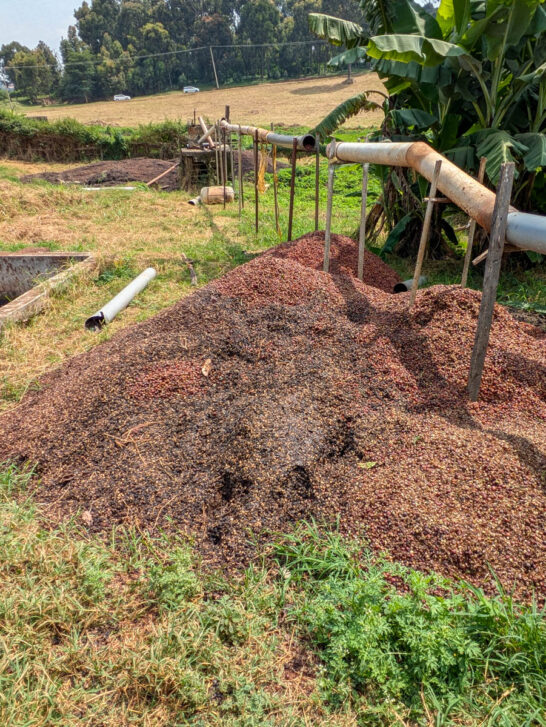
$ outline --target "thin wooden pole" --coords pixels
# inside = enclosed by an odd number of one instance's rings
[[[421,271],[425,253],[429,237],[432,213],[436,194],[438,178],[440,173],[442,161],[438,160],[435,164],[433,176],[430,189],[420,241],[417,259],[410,296],[410,309],[415,301],[417,291],[419,284],[419,279],[421,276]]]
[[[242,210],[244,206],[243,199],[243,185],[242,162],[242,139],[240,126],[239,124],[238,137],[238,196],[239,216],[240,218],[242,214]]]
[[[254,186],[255,208],[255,231],[257,235],[259,226],[259,212],[258,189],[258,131],[256,129],[254,139]]]
[[[232,184],[235,191],[236,188],[236,181],[234,163],[233,137],[232,133],[230,130],[229,137],[230,161],[231,170],[231,174]]]
[[[220,184],[220,171],[219,166],[220,162],[219,159],[219,145],[217,142],[214,147],[215,149],[216,172],[216,180],[217,184]],[[218,132],[218,124],[216,124],[216,131],[215,136],[218,143],[220,138]]]
[[[333,195],[335,171],[335,165],[330,163],[328,170],[327,206],[326,213],[325,240],[324,258],[323,267],[324,272],[329,272],[331,236],[331,223],[332,213]]]
[[[215,79],[216,84],[216,88],[219,89],[219,85],[214,56],[213,51],[211,46],[209,46],[209,47],[212,63]]]
[[[290,187],[289,210],[288,231],[287,236],[287,240],[291,240],[292,238],[293,219],[294,203],[295,181],[297,154],[297,146],[298,142],[295,136],[293,140],[291,160],[291,183]]]
[[[222,146],[223,170],[223,207],[225,210],[226,202],[226,193],[227,171],[227,163],[226,140],[226,130],[227,129],[223,128],[222,139]]]
[[[475,402],[478,398],[489,339],[504,247],[507,219],[509,211],[515,167],[514,162],[502,164],[493,214],[489,245],[479,314],[472,355],[467,389],[470,400]]]
[[[465,254],[461,282],[461,287],[465,289],[467,283],[469,267],[472,255],[474,239],[476,227],[476,220],[471,219],[468,233],[467,248]],[[480,162],[478,176],[478,181],[483,184],[487,160],[487,157],[481,157]]]
[[[275,221],[275,228],[279,238],[283,237],[279,221],[278,189],[277,159],[277,146],[272,143],[271,157],[272,155],[273,179],[274,207]],[[270,127],[272,132],[275,129],[271,121]]]
[[[364,269],[365,244],[366,224],[367,189],[368,185],[368,180],[369,164],[365,163],[363,166],[362,189],[361,215],[359,237],[358,262],[357,276],[360,281],[363,281]]]
[[[318,133],[316,136],[316,145],[315,168],[315,232],[317,232],[319,228],[319,207],[320,177],[320,137]]]

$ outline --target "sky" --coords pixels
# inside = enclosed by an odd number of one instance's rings
[[[66,37],[68,25],[75,25],[73,10],[81,5],[81,0],[0,0],[0,46],[15,40],[33,49],[41,39],[54,51],[58,54],[60,41],[62,36]]]

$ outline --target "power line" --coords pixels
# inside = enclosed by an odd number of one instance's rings
[[[265,48],[269,47],[276,48],[287,46],[305,45],[322,46],[328,45],[327,41],[319,40],[310,40],[306,41],[288,41],[273,43],[251,44],[242,43],[236,44],[198,46],[193,48],[176,50],[130,57],[131,65],[140,60],[183,54],[189,54],[210,48],[214,49],[243,48]],[[3,71],[30,69],[37,68],[42,69],[48,67],[54,69],[58,68],[58,64],[44,63],[45,64],[23,65],[14,66],[9,64],[3,67]],[[96,58],[92,60],[73,61],[63,64],[61,68],[76,66],[101,65],[106,59]],[[120,60],[120,57],[107,59],[112,61]]]

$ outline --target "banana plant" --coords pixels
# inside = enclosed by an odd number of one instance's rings
[[[346,50],[331,60],[330,65],[341,65],[351,52],[372,60],[372,66],[384,82],[389,98],[383,105],[386,117],[381,132],[394,140],[424,139],[468,170],[476,169],[480,156],[487,156],[487,175],[491,183],[496,183],[502,162],[516,160],[519,174],[516,190],[519,204],[541,208],[540,200],[532,195],[533,184],[546,166],[546,15],[543,0],[442,0],[435,16],[408,0],[360,0],[370,30],[362,28],[360,34],[354,26],[346,27],[343,20],[314,14],[309,17],[310,29],[330,41],[329,29],[336,28],[337,45],[345,44]],[[362,103],[369,103],[367,96],[363,96]]]

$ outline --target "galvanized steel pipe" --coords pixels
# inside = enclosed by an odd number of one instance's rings
[[[224,119],[221,119],[220,126],[230,132],[246,135],[256,138],[256,132],[259,141],[275,145],[282,148],[292,149],[294,136],[277,134],[262,128],[245,125],[231,124]],[[301,151],[315,151],[316,147],[316,137],[312,134],[305,134],[297,137],[297,149]]]
[[[396,142],[354,143],[333,141],[328,145],[327,154],[330,160],[340,162],[370,163],[383,165],[409,167],[414,169],[431,182],[437,160],[443,161],[438,181],[438,189],[486,230],[490,232],[496,195],[424,142]],[[519,212],[512,208],[508,216],[506,236],[507,242],[523,250],[532,250],[546,255],[546,217],[532,214]]]

